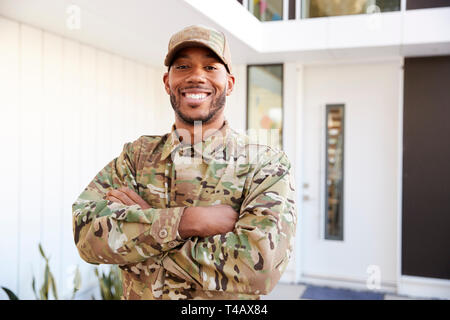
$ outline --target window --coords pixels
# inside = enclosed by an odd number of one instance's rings
[[[332,1],[328,0],[302,0],[302,18],[322,17],[371,13],[395,11],[400,11],[400,0],[336,0]]]
[[[280,149],[282,148],[283,101],[283,64],[277,64],[275,65],[249,65],[247,71],[247,127],[250,136],[253,134],[257,135],[258,141],[263,144],[267,144]]]
[[[343,240],[343,191],[344,147],[344,105],[326,105],[326,157],[325,198],[325,239],[334,240]]]
[[[248,0],[248,8],[251,13],[257,18],[261,21],[267,21],[282,20],[283,14],[283,0]]]

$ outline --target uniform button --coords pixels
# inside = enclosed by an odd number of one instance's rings
[[[164,228],[160,230],[159,235],[160,238],[164,238],[167,237],[168,233],[166,229]]]
[[[175,248],[177,246],[177,242],[176,241],[172,241],[168,243],[168,244],[170,248]]]

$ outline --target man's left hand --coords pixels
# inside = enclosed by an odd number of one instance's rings
[[[106,195],[106,199],[115,202],[130,206],[131,205],[138,204],[142,209],[146,209],[150,208],[150,205],[144,200],[134,191],[131,189],[127,187],[121,187],[121,188],[108,191]]]

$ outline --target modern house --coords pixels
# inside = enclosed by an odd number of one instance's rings
[[[33,298],[31,286],[33,274],[38,279],[43,266],[38,250],[38,242],[46,249],[62,297],[69,297],[72,289],[70,278],[76,264],[81,268],[83,282],[81,294],[88,298],[96,284],[93,268],[79,258],[72,236],[71,204],[99,170],[120,153],[124,144],[142,135],[163,134],[169,131],[173,122],[173,112],[162,82],[164,58],[170,36],[184,27],[200,23],[222,30],[229,40],[236,84],[233,94],[228,98],[225,113],[230,125],[238,130],[277,129],[281,136],[269,141],[286,151],[294,167],[297,192],[298,222],[294,256],[280,282],[314,284],[391,293],[421,298],[450,298],[450,60],[450,1],[404,0],[127,0],[0,0],[0,140],[3,150],[0,162],[4,179],[0,189],[2,212],[0,283],[24,298]]]

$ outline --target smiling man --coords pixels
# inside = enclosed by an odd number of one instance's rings
[[[248,137],[231,129],[224,117],[226,97],[232,93],[235,79],[231,72],[231,60],[228,45],[223,33],[203,26],[189,26],[171,37],[165,61],[168,71],[162,79],[175,113],[175,122],[170,133],[160,136],[142,136],[134,142],[126,143],[121,154],[102,169],[84,190],[73,205],[73,230],[75,243],[82,258],[91,264],[118,264],[123,275],[123,299],[259,299],[261,294],[268,294],[277,283],[285,269],[291,255],[296,226],[295,192],[290,162],[284,152],[262,145],[251,143]]]

